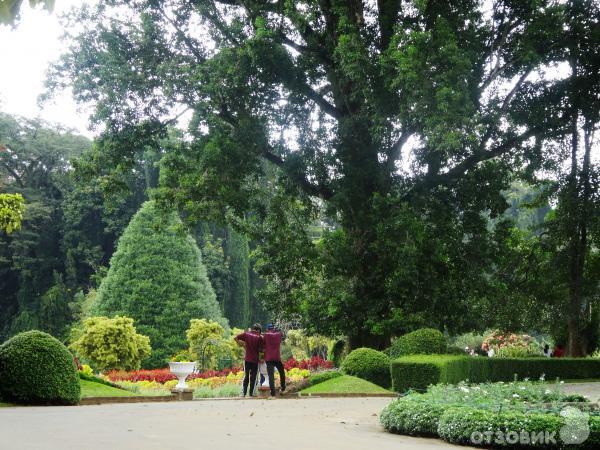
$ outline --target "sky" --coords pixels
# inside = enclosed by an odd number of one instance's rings
[[[75,6],[90,2],[85,0],[58,0],[52,14],[39,8],[31,9],[27,2],[23,2],[20,21],[15,29],[0,25],[0,111],[30,118],[39,117],[47,121],[60,124],[73,129],[89,137],[94,136],[88,126],[88,115],[85,111],[78,109],[69,92],[58,92],[53,102],[41,108],[37,102],[37,97],[43,92],[46,73],[49,64],[60,56],[65,47],[61,40],[62,30],[58,16]]]

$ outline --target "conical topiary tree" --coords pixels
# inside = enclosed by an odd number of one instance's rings
[[[134,319],[139,332],[151,338],[152,355],[143,363],[144,367],[155,367],[164,365],[169,357],[178,351],[187,347],[185,332],[192,318],[205,318],[220,322],[227,327],[226,321],[222,316],[212,288],[201,260],[200,251],[192,237],[183,229],[181,221],[175,212],[167,213],[158,210],[153,201],[145,203],[132,219],[119,241],[117,249],[112,257],[108,273],[100,285],[95,302],[91,309],[91,315],[126,316]]]

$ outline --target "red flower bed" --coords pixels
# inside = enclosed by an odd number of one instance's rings
[[[236,374],[242,370],[244,370],[240,367],[235,367],[231,368],[227,368],[219,371],[215,370],[209,370],[199,373],[195,373],[190,376],[189,379],[203,378],[203,379],[215,377],[224,377],[232,373]]]
[[[144,370],[130,371],[116,371],[118,370],[109,371],[106,375],[112,382],[125,381],[130,381],[134,382],[141,381],[156,381],[160,383],[164,383],[170,380],[176,380],[177,378],[172,374],[168,368],[161,369]]]
[[[293,368],[307,369],[312,371],[322,369],[333,369],[333,363],[318,356],[314,356],[308,360],[297,361],[293,357],[288,360],[284,363],[284,367],[287,371]]]
[[[105,375],[113,382],[126,381],[138,382],[136,381],[155,381],[159,383],[164,383],[170,380],[175,380],[176,378],[167,367],[160,369],[129,371],[130,372],[114,370],[109,372]],[[293,368],[307,369],[312,371],[322,369],[329,369],[333,368],[333,363],[316,356],[308,360],[298,361],[293,358],[291,358],[284,363],[285,370],[289,370]],[[219,371],[215,370],[209,370],[199,373],[193,373],[188,379],[220,377],[224,377],[231,373],[235,374],[243,369],[239,367],[233,367],[224,369]]]

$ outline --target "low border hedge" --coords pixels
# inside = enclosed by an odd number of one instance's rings
[[[431,437],[438,437],[450,443],[491,448],[517,448],[511,439],[524,433],[534,441],[528,443],[524,440],[518,448],[570,448],[561,440],[560,429],[568,425],[567,419],[556,414],[547,414],[536,412],[494,411],[465,406],[456,406],[428,401],[420,401],[413,398],[402,398],[389,404],[380,415],[380,422],[387,431],[398,434]],[[584,442],[573,447],[579,450],[596,450],[600,445],[600,416],[590,416],[588,421],[589,435]],[[547,433],[551,434],[556,442],[536,443],[535,438],[541,436],[547,437]],[[474,433],[482,442],[472,442]]]
[[[305,387],[309,387],[335,378],[341,377],[343,374],[338,370],[330,370],[328,371],[318,372],[310,376],[307,380]]]
[[[472,445],[497,448],[501,447],[508,448],[543,448],[552,449],[575,448],[579,450],[597,450],[600,440],[600,416],[589,416],[586,424],[589,428],[589,435],[584,442],[570,446],[562,441],[561,430],[569,427],[569,421],[559,415],[539,413],[527,413],[509,411],[500,413],[472,408],[448,408],[440,417],[437,431],[440,438],[453,444]],[[479,442],[475,442],[471,438],[475,436]],[[544,443],[549,434],[551,439]]]
[[[600,360],[594,359],[572,358],[495,358],[446,355],[415,355],[395,359],[391,364],[392,387],[397,392],[404,392],[411,390],[424,391],[431,384],[445,383],[452,384],[468,380],[473,383],[505,381],[528,378],[533,379],[538,379],[543,376],[548,380],[557,378],[564,379],[583,379],[600,377]]]

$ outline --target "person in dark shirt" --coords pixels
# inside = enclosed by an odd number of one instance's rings
[[[269,324],[263,337],[264,341],[264,350],[271,396],[275,396],[275,386],[274,371],[276,367],[280,375],[281,387],[281,392],[284,392],[286,388],[285,372],[284,367],[281,361],[280,350],[282,339],[282,333],[274,328],[273,324]]]
[[[259,359],[259,352],[263,350],[264,342],[261,333],[262,330],[260,324],[254,324],[250,331],[244,332],[235,337],[235,341],[240,345],[245,347],[243,391],[243,396],[246,396],[248,389],[248,385],[250,386],[249,393],[250,397],[254,396],[254,390],[256,383]]]
[[[563,345],[559,344],[554,349],[552,353],[552,357],[555,358],[560,358],[565,356],[565,352],[566,353]]]

